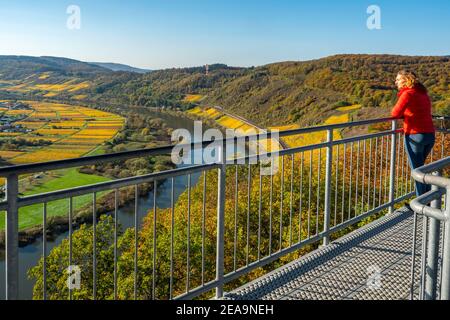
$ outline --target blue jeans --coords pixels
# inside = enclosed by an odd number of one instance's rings
[[[435,143],[435,133],[423,133],[421,134],[417,134],[405,135],[405,145],[411,167],[413,170],[422,166],[423,166]],[[417,182],[416,183],[416,195],[419,196],[425,194],[431,190],[431,186]]]

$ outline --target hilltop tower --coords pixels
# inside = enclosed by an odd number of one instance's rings
[[[209,65],[207,64],[205,66],[205,70],[206,72],[205,73],[207,77],[209,74]]]

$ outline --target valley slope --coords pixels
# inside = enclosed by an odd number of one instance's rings
[[[221,64],[211,65],[207,75],[204,67],[159,70],[144,74],[129,72],[115,72],[99,66],[73,60],[60,58],[0,57],[0,95],[24,96],[69,101],[80,101],[86,104],[99,105],[163,107],[187,109],[199,103],[190,99],[185,100],[186,95],[202,95],[201,103],[207,105],[218,105],[229,111],[249,119],[262,127],[296,124],[302,126],[321,123],[334,114],[337,108],[361,104],[360,117],[386,116],[396,100],[395,75],[399,70],[407,68],[416,71],[430,91],[435,113],[450,114],[450,57],[423,57],[384,55],[337,55],[321,59],[301,62],[281,62],[258,67],[245,68],[231,67]]]

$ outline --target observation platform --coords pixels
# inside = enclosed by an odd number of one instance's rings
[[[333,242],[329,246],[321,248],[246,285],[226,294],[223,299],[232,300],[409,300],[411,289],[411,264],[414,221],[413,212],[404,207],[395,212],[369,224]],[[417,300],[420,274],[420,263],[422,236],[422,218],[418,217],[417,226],[416,258],[414,299]]]

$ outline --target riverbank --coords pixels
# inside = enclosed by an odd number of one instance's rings
[[[46,239],[51,240],[57,236],[69,230],[70,223],[69,218],[69,211],[67,210],[67,214],[64,216],[58,215],[47,218],[46,229]],[[96,218],[99,219],[102,215],[114,212],[115,208],[115,197],[114,192],[107,192],[97,198],[96,210]],[[73,211],[72,222],[72,228],[76,229],[82,224],[92,224],[93,218],[92,205],[86,204],[83,207]],[[43,234],[42,224],[19,231],[19,247],[24,247],[34,242],[39,238],[42,238]],[[134,187],[128,187],[119,190],[118,199],[118,209],[122,208],[135,200],[135,191]],[[153,182],[139,185],[139,197],[142,197],[153,191],[154,186]],[[0,233],[0,252],[4,251],[5,241],[5,233],[4,231]],[[161,185],[164,181],[158,181],[157,186]],[[68,200],[66,200],[67,204],[68,206]]]
[[[128,163],[122,170],[117,170],[106,165],[83,168],[83,172],[75,168],[62,170],[48,174],[40,174],[38,179],[31,181],[34,187],[30,188],[30,181],[22,181],[20,189],[21,195],[28,196],[85,185],[89,185],[112,180],[111,175],[117,178],[123,178],[128,176],[172,169],[177,167],[169,161],[158,159],[150,161],[148,166],[142,172],[142,163],[140,163],[140,172],[134,172],[133,165]],[[115,139],[114,143],[110,143],[110,147],[116,145],[122,148],[146,148],[143,142],[140,146],[133,141],[129,141],[128,135],[143,131],[147,125],[151,125],[146,134],[154,136],[153,140],[160,146],[165,141],[170,144],[170,134],[173,126],[168,123],[154,126],[143,121],[134,121],[143,124],[144,128],[135,130],[133,122],[128,116],[127,125]],[[42,204],[22,208],[19,213],[19,243],[21,247],[27,246],[42,237]],[[69,230],[69,199],[64,199],[48,203],[47,208],[47,238],[51,239]],[[84,223],[92,223],[92,195],[87,194],[73,199],[73,219],[74,227]],[[97,196],[98,202],[97,207],[98,215],[114,210],[111,192],[99,192]],[[134,200],[134,187],[133,190],[119,192],[119,202],[120,208]],[[3,211],[0,215],[0,248],[4,248],[5,240],[5,215]],[[145,195],[153,190],[153,184],[148,185],[142,184],[140,188],[140,196]],[[114,152],[117,150],[107,150],[103,147],[98,147],[96,153]],[[137,115],[143,119],[149,117],[143,117],[141,110]],[[142,141],[144,141],[146,136],[142,136]],[[151,129],[155,130],[153,134]]]
[[[43,247],[42,238],[42,231],[39,226],[33,236],[35,241],[31,240],[22,239],[21,246],[19,250],[20,267],[19,276],[21,280],[19,284],[20,290],[20,299],[32,299],[32,292],[35,284],[34,280],[28,278],[28,270],[38,264],[42,256]],[[143,107],[131,108],[133,110],[127,114],[133,113],[137,113],[160,119],[164,121],[166,127],[176,129],[183,128],[193,132],[194,128],[194,119],[179,111],[175,111],[171,112],[152,110]],[[47,232],[47,252],[50,253],[53,249],[58,247],[68,236],[68,215],[65,220],[59,221],[54,220],[54,230]],[[135,223],[135,209],[134,196],[128,203],[121,203],[118,213],[118,220],[119,224],[123,230],[134,227]],[[170,195],[172,191],[172,181],[170,179],[158,182],[158,191],[156,195],[156,202],[158,209],[166,209],[171,207],[171,199]],[[153,209],[155,196],[152,187],[149,192],[139,197],[138,202],[138,219],[140,226],[143,222],[143,218],[147,216],[149,211]],[[184,176],[174,178],[174,196],[173,200],[177,203],[178,199],[186,190],[188,181]],[[84,223],[92,223],[92,209],[89,205],[84,209],[86,210],[84,218],[79,218],[74,225],[73,230],[75,231],[77,227]],[[5,268],[4,251],[0,253],[0,274],[4,274]],[[114,213],[114,208],[111,202],[109,207],[97,214],[110,215]],[[0,299],[4,298],[3,294],[5,289],[4,277],[0,277]],[[194,187],[200,179],[200,175],[194,174],[192,177],[191,186]],[[109,195],[110,200],[113,201],[113,195]],[[170,136],[168,136],[166,141],[170,141]],[[161,142],[166,145],[171,142]],[[204,126],[208,127],[205,121]]]

